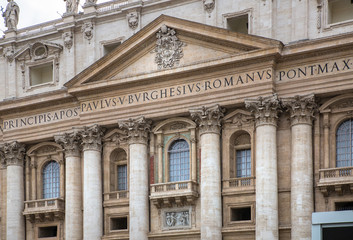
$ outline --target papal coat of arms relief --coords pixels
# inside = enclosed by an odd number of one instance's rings
[[[176,35],[176,30],[169,28],[165,25],[163,25],[160,30],[156,33],[157,41],[156,46],[153,52],[156,53],[155,60],[157,64],[159,69],[166,68],[171,68],[179,65],[180,60],[183,56],[183,51],[182,47],[187,45],[180,41]]]

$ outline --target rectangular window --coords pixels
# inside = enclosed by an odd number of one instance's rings
[[[245,207],[241,208],[231,208],[231,221],[250,221],[251,219],[251,207]]]
[[[328,0],[328,23],[331,24],[335,23],[342,22],[353,19],[353,5],[351,0]]]
[[[323,233],[323,240],[332,240],[336,239],[343,240],[348,240],[352,239],[353,233],[353,228],[352,226],[346,227],[326,227],[322,229]]]
[[[49,64],[48,64],[37,66],[30,67],[30,86],[40,85],[40,84],[53,82],[53,64],[51,63]]]
[[[120,42],[115,42],[117,43],[108,44],[103,46],[103,54],[105,55],[111,52],[122,43]]]
[[[118,191],[122,191],[127,190],[127,165],[118,165]]]
[[[110,230],[127,230],[128,228],[128,224],[127,217],[121,217],[117,218],[111,218],[110,221]]]
[[[39,227],[38,230],[38,238],[42,238],[57,237],[57,226],[50,226],[48,227]]]
[[[335,205],[335,209],[336,211],[340,211],[353,210],[353,202],[336,202]]]
[[[242,150],[236,150],[236,176],[237,178],[246,177],[251,177],[251,150],[249,149],[246,149]]]
[[[249,30],[248,14],[244,14],[246,15],[243,15],[227,18],[227,29],[231,31],[236,32],[247,34],[248,34]]]

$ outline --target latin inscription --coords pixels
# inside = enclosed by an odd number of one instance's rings
[[[64,120],[74,119],[79,117],[79,109],[80,108],[76,107],[74,108],[62,109],[60,110],[33,115],[21,118],[17,118],[3,121],[2,128],[3,131],[16,129],[21,128],[38,126],[39,125],[52,123],[57,122]]]
[[[281,70],[277,71],[276,76],[276,80],[277,82],[297,80],[321,76],[330,75],[353,70],[353,61],[350,57],[345,59],[342,59],[314,64],[298,66],[298,67]]]
[[[119,96],[115,96],[81,103],[81,113],[93,112],[93,111],[117,108],[123,106],[133,105],[174,98],[186,96],[191,96],[197,94],[210,92],[228,88],[234,88],[238,86],[255,82],[267,81],[272,79],[272,69],[264,69],[266,70],[257,71],[236,75],[232,75],[225,77],[210,80],[206,80],[192,83],[146,91],[130,94]]]

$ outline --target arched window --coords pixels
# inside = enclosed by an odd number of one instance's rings
[[[353,119],[351,119],[344,121],[338,128],[336,134],[336,167],[342,167],[353,166]]]
[[[184,140],[180,139],[175,141],[170,145],[168,152],[169,158],[169,181],[172,182],[189,180],[190,178],[190,152],[188,143]]]
[[[44,199],[53,198],[58,198],[60,195],[60,164],[55,161],[51,161],[47,163],[43,169],[43,197]]]

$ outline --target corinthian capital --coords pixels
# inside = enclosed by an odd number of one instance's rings
[[[273,125],[277,126],[278,113],[280,108],[280,102],[277,96],[277,94],[273,94],[273,95],[265,97],[259,97],[256,99],[245,99],[245,104],[246,108],[250,110],[254,115],[255,116],[256,126],[267,125]]]
[[[14,142],[6,143],[4,144],[2,148],[3,156],[0,158],[4,158],[4,160],[7,166],[12,165],[13,165],[23,166],[25,151],[25,145],[16,141],[12,141]]]
[[[3,145],[0,145],[0,169],[6,168],[6,164],[5,157],[3,150]]]
[[[200,135],[204,134],[205,133],[214,133],[218,134],[220,133],[221,121],[223,117],[225,112],[225,108],[221,107],[218,104],[213,106],[207,107],[204,106],[199,108],[191,109],[189,111],[191,115],[191,116],[199,126],[200,131]]]
[[[82,137],[83,150],[92,150],[101,151],[102,145],[102,137],[104,133],[104,129],[100,126],[96,124],[95,124],[91,126],[86,126],[79,132],[81,139]]]
[[[283,98],[281,99],[283,105],[290,113],[291,124],[292,126],[296,124],[307,124],[312,125],[312,122],[314,118],[314,114],[318,105],[315,103],[315,99],[313,94],[309,94],[311,95],[305,95],[301,96],[297,95],[293,97]]]
[[[80,155],[80,147],[81,137],[79,133],[77,132],[74,132],[70,133],[65,133],[61,135],[54,136],[56,143],[60,144],[63,148],[65,151],[66,158],[67,157],[79,157]]]
[[[138,143],[143,144],[147,144],[148,136],[148,135],[150,131],[152,121],[146,119],[142,116],[135,119],[131,119],[119,121],[118,123],[120,128],[126,130],[127,130],[129,141],[130,144],[134,144]]]

